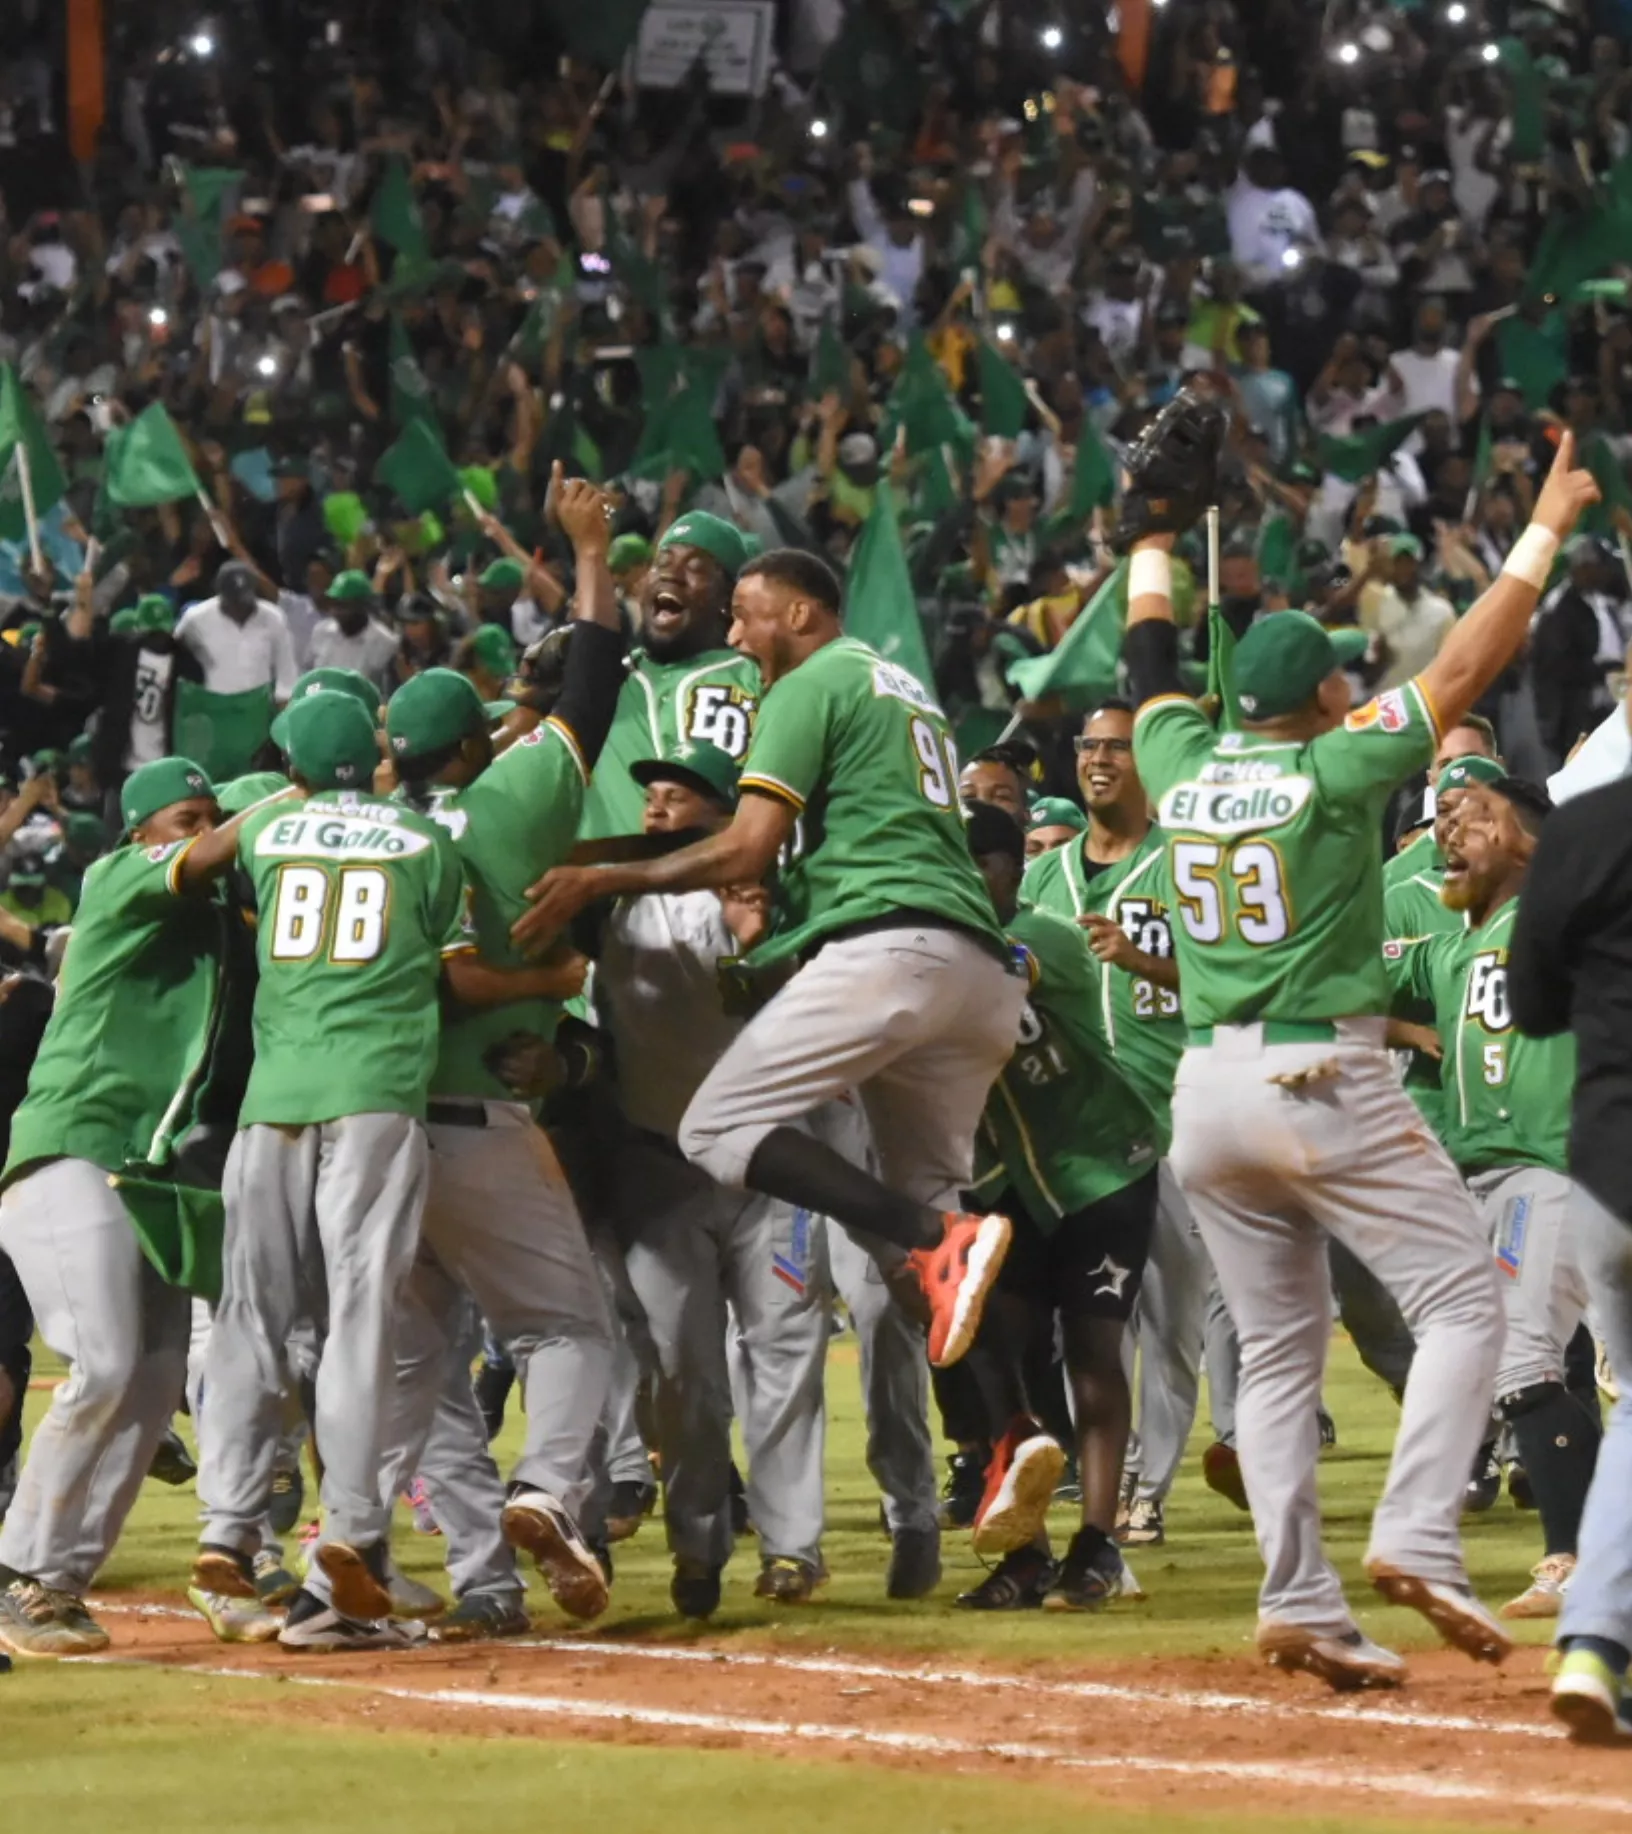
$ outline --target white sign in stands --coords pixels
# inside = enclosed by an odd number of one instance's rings
[[[660,0],[644,12],[633,56],[634,77],[639,87],[670,90],[681,86],[700,56],[705,59],[712,93],[721,96],[758,96],[764,93],[770,66],[775,9],[773,0],[717,0],[711,4],[670,4]]]

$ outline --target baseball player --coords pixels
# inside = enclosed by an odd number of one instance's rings
[[[215,792],[201,768],[183,757],[142,765],[126,779],[120,798],[127,843],[89,868],[56,1003],[12,1129],[0,1208],[0,1247],[14,1264],[43,1340],[72,1366],[35,1435],[0,1537],[0,1644],[17,1654],[44,1656],[83,1654],[105,1648],[109,1637],[85,1609],[82,1596],[116,1540],[183,1388],[190,1308],[187,1291],[166,1283],[148,1261],[109,1174],[185,1131],[210,1070],[225,993],[221,968],[227,912],[217,900],[182,901],[173,896],[176,866],[188,841],[215,824]]]
[[[558,869],[538,884],[535,908],[516,926],[519,940],[540,946],[594,899],[759,883],[785,849],[776,927],[750,950],[749,968],[795,972],[731,1044],[698,1089],[679,1129],[682,1152],[719,1182],[780,1198],[906,1250],[930,1308],[930,1361],[951,1364],[966,1352],[1010,1235],[1006,1218],[965,1216],[955,1206],[970,1176],[974,1132],[986,1092],[1012,1047],[1025,992],[964,839],[955,760],[946,722],[921,682],[842,632],[840,583],[821,559],[784,549],[753,560],[737,578],[731,642],[757,662],[767,693],[744,769],[738,811],[723,831],[653,862]],[[859,1093],[883,1175],[877,1179],[796,1124],[824,1102]]]
[[[1320,1545],[1315,1475],[1319,1433],[1309,1402],[1318,1388],[1331,1327],[1324,1231],[1348,1245],[1393,1293],[1417,1341],[1388,1482],[1375,1516],[1365,1571],[1387,1599],[1419,1609],[1449,1642],[1479,1659],[1501,1661],[1511,1641],[1468,1586],[1457,1529],[1463,1486],[1489,1410],[1501,1343],[1500,1298],[1477,1207],[1400,1087],[1384,1048],[1380,818],[1393,785],[1429,760],[1447,723],[1457,721],[1517,651],[1560,542],[1597,491],[1565,434],[1530,525],[1496,579],[1419,677],[1351,712],[1342,666],[1355,641],[1295,612],[1257,622],[1236,648],[1234,686],[1245,730],[1220,735],[1179,688],[1167,531],[1206,502],[1221,425],[1207,406],[1180,395],[1130,454],[1130,610],[1124,651],[1137,692],[1136,761],[1166,830],[1187,1045],[1175,1087],[1173,1165],[1200,1225],[1242,1344],[1237,1443],[1266,1571],[1260,1598],[1259,1647],[1272,1663],[1311,1670],[1339,1688],[1398,1685],[1405,1664],[1360,1634]]]
[[[1149,802],[1133,761],[1131,704],[1112,699],[1089,715],[1075,743],[1079,784],[1089,816],[1082,838],[1045,855],[1028,869],[1021,893],[1023,901],[1080,923],[1099,966],[1097,1008],[1115,1062],[1168,1132],[1172,1085],[1184,1041],[1170,926],[1171,895],[1165,881],[1165,837],[1150,819]],[[1163,1504],[1182,1457],[1197,1401],[1211,1268],[1176,1180],[1164,1163],[1160,1173],[1157,1218],[1139,1301],[1139,1451],[1137,1476],[1121,1538],[1130,1545],[1158,1545],[1164,1538]]]
[[[1018,907],[1024,858],[1021,828],[993,805],[976,805],[970,812],[969,841],[1010,939],[1024,952],[1030,989],[1017,1046],[987,1099],[979,1141],[992,1187],[1011,1190],[1015,1236],[993,1294],[994,1324],[1006,1343],[1012,1420],[996,1443],[973,1533],[976,1551],[1006,1554],[986,1583],[959,1601],[980,1608],[1020,1608],[1040,1602],[1071,1609],[1098,1608],[1130,1587],[1115,1536],[1120,1481],[1130,1431],[1131,1398],[1120,1347],[1139,1292],[1157,1209],[1157,1168],[1166,1128],[1112,1058],[1099,1022],[1100,976],[1080,931],[1048,911]],[[1029,1339],[1052,1338],[1057,1318],[1072,1397],[1081,1487],[1081,1524],[1057,1569],[1049,1556],[1044,1520],[1063,1462],[1060,1448],[1039,1432],[1016,1376]]]
[[[205,888],[237,863],[252,880],[258,910],[254,1064],[224,1176],[227,1218],[223,1287],[208,1350],[199,1489],[206,1516],[189,1596],[207,1618],[212,1595],[254,1598],[253,1556],[270,1493],[284,1389],[285,1342],[301,1317],[326,1313],[327,1334],[317,1371],[315,1433],[323,1458],[324,1530],[313,1557],[332,1587],[332,1605],[303,1589],[293,1600],[279,1639],[292,1648],[368,1647],[401,1641],[388,1627],[370,1628],[390,1610],[386,1565],[389,1501],[379,1489],[385,1415],[393,1379],[392,1324],[417,1242],[427,1174],[423,1113],[438,1045],[438,985],[445,966],[453,994],[474,1003],[490,996],[484,965],[476,961],[462,869],[447,830],[401,807],[374,802],[369,786],[379,757],[373,722],[348,695],[320,691],[291,703],[282,732],[297,795],[261,804],[177,852],[171,879],[181,893]]]
[[[1575,1249],[1566,1154],[1576,1050],[1571,1036],[1531,1039],[1514,1030],[1506,990],[1507,946],[1536,837],[1551,806],[1542,791],[1508,777],[1469,789],[1471,766],[1489,761],[1465,758],[1441,773],[1435,794],[1453,810],[1436,828],[1445,868],[1441,901],[1461,919],[1457,929],[1422,938],[1389,940],[1384,951],[1393,988],[1430,1008],[1443,1057],[1440,1137],[1478,1202],[1491,1236],[1508,1322],[1496,1386],[1500,1417],[1512,1428],[1540,1510],[1546,1547],[1528,1588],[1501,1608],[1508,1618],[1555,1617],[1575,1565],[1578,1533],[1601,1434],[1595,1400],[1586,1408],[1565,1384],[1565,1349],[1584,1316],[1588,1293]]]
[[[641,791],[628,774],[630,765],[645,758],[666,756],[682,742],[710,742],[739,763],[746,754],[761,688],[753,661],[727,647],[733,583],[749,552],[742,534],[734,525],[706,512],[692,511],[676,520],[664,534],[642,588],[641,645],[631,652],[625,681],[596,776],[585,801],[581,832],[583,839],[640,832],[643,807]]]
[[[384,1490],[397,1493],[436,1407],[442,1370],[464,1343],[467,1292],[523,1373],[527,1437],[501,1508],[504,1536],[536,1559],[558,1604],[576,1618],[594,1617],[607,1606],[607,1578],[578,1521],[592,1486],[588,1458],[612,1373],[612,1342],[600,1281],[566,1177],[528,1105],[515,1099],[488,1059],[517,1032],[545,1042],[553,1036],[561,999],[582,990],[582,964],[527,969],[511,947],[508,928],[525,909],[525,886],[572,849],[586,792],[623,684],[622,637],[607,556],[608,521],[601,492],[581,480],[557,483],[557,517],[575,547],[577,588],[574,619],[549,641],[559,673],[533,709],[548,716],[496,759],[488,734],[489,714],[468,679],[450,670],[426,670],[399,688],[386,709],[386,730],[404,801],[451,833],[473,895],[476,934],[485,959],[513,967],[516,999],[445,1017],[427,1114],[432,1169],[420,1244],[406,1295]],[[468,1594],[437,1632],[441,1638],[509,1634],[527,1628],[518,1588]],[[487,1461],[484,1435],[474,1427],[471,1454]]]

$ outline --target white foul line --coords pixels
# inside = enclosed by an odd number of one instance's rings
[[[1202,1690],[1148,1688],[1093,1681],[1054,1681],[984,1670],[909,1668],[841,1659],[619,1643],[614,1641],[564,1638],[507,1638],[502,1647],[636,1660],[768,1669],[776,1671],[982,1690],[1017,1690],[1028,1694],[1205,1712],[1252,1713],[1274,1718],[1309,1719],[1437,1732],[1468,1732],[1562,1741],[1563,1729],[1538,1721],[1499,1720],[1477,1715],[1445,1714],[1382,1706],[1376,1693],[1361,1700],[1318,1706],[1251,1695]],[[91,1601],[97,1613],[198,1620],[193,1610],[156,1604],[128,1605]]]
[[[273,1682],[372,1694],[408,1702],[597,1722],[609,1722],[794,1742],[826,1742],[929,1755],[1024,1760],[1077,1771],[1305,1786],[1431,1800],[1632,1815],[1632,1801],[1601,1796],[1546,1792],[1515,1792],[1510,1786],[1467,1783],[1416,1772],[1355,1771],[1301,1763],[1171,1759],[1125,1753],[1094,1758],[1031,1742],[982,1742],[935,1735],[802,1721],[754,1718],[644,1706],[605,1700],[450,1688],[416,1689],[371,1682],[190,1664],[175,1665],[122,1657],[93,1656],[67,1659],[95,1665],[154,1668],[200,1677]]]

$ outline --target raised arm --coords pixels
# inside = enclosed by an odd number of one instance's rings
[[[1577,467],[1574,435],[1564,432],[1530,522],[1494,582],[1450,633],[1419,679],[1442,732],[1459,721],[1502,672],[1521,646],[1559,549],[1583,511],[1601,495],[1591,472]]]

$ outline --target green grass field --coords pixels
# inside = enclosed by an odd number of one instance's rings
[[[23,1664],[0,1681],[0,1767],[9,1826],[70,1834],[126,1827],[340,1830],[389,1825],[413,1834],[456,1824],[496,1833],[531,1825],[544,1801],[556,1825],[692,1833],[752,1814],[786,1834],[837,1828],[860,1834],[979,1829],[1015,1812],[1013,1788],[987,1777],[906,1774],[881,1767],[720,1751],[636,1748],[542,1738],[485,1741],[455,1718],[440,1742],[415,1733],[257,1717],[246,1702],[279,1700],[277,1682],[228,1682],[112,1667]],[[744,1548],[727,1573],[726,1603],[709,1632],[748,1649],[981,1658],[1009,1667],[1032,1659],[1150,1661],[1140,1680],[1162,1684],[1161,1654],[1240,1655],[1248,1652],[1258,1568],[1248,1520],[1200,1484],[1198,1458],[1208,1435],[1199,1427],[1168,1509],[1168,1545],[1132,1557],[1150,1601],[1091,1617],[957,1612],[950,1599],[981,1572],[962,1537],[948,1536],[944,1588],[926,1605],[889,1604],[881,1591],[887,1544],[877,1527],[877,1496],[863,1466],[853,1344],[841,1338],[833,1353],[830,1384],[828,1585],[817,1608],[781,1616],[750,1598],[755,1563]],[[1340,1440],[1321,1468],[1330,1543],[1368,1631],[1406,1652],[1433,1641],[1418,1619],[1372,1603],[1357,1564],[1392,1433],[1394,1404],[1340,1341],[1326,1388]],[[1026,1827],[1042,1834],[1093,1813],[1096,1830],[1273,1827],[1294,1830],[1426,1827],[1382,1804],[1364,1819],[1137,1811],[1095,1801],[1090,1781],[1025,1782]],[[149,1483],[97,1591],[158,1590],[180,1597],[195,1536],[195,1495]],[[695,1635],[671,1615],[660,1521],[618,1549],[613,1603],[599,1633],[681,1641]],[[1492,1603],[1517,1592],[1540,1550],[1538,1522],[1505,1501],[1467,1526],[1472,1575]],[[439,1582],[441,1541],[413,1534],[403,1519],[395,1545],[404,1569],[433,1584]],[[545,1630],[555,1620],[548,1596],[536,1585],[529,1600]],[[1523,1641],[1546,1642],[1546,1626],[1520,1627]],[[499,1451],[518,1437],[513,1415]]]

